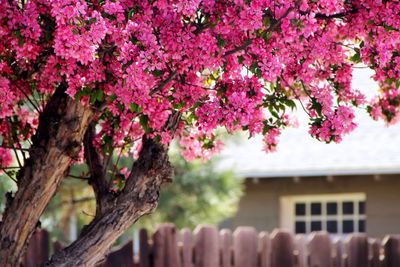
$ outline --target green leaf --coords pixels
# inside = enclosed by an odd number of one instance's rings
[[[148,116],[146,115],[142,115],[141,117],[140,115],[139,121],[140,119],[140,124],[145,132],[146,134],[150,132],[151,130],[149,126],[148,125]]]
[[[117,97],[114,93],[108,97],[109,102],[110,101],[114,101]]]
[[[164,71],[162,70],[154,69],[156,70],[152,71],[153,76],[158,77],[162,76],[164,73]]]
[[[355,48],[355,52],[356,52],[352,57],[351,56],[349,60],[355,63],[357,63],[361,62],[360,50],[361,49]]]
[[[21,47],[22,47],[24,43],[21,37],[20,39],[19,37],[18,42],[18,46]]]
[[[386,31],[396,31],[397,29],[393,27],[388,25],[384,25],[385,32]]]
[[[100,102],[103,101],[104,94],[102,90],[101,91],[100,89],[96,91],[96,100]]]
[[[137,113],[141,112],[141,108],[138,104],[134,103],[130,103],[130,108],[131,112],[136,113]]]
[[[225,45],[225,42],[220,35],[217,35],[216,39],[217,37],[217,44],[218,48],[222,49],[221,48]]]

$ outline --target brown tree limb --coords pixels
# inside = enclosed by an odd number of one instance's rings
[[[66,85],[62,84],[56,90],[39,117],[39,125],[35,134],[32,138],[33,143],[29,151],[30,155],[17,175],[18,189],[14,197],[10,197],[5,209],[0,227],[0,261],[2,266],[17,266],[24,252],[27,242],[31,236],[43,211],[54,194],[65,174],[72,159],[77,158],[84,134],[93,114],[91,107],[85,107],[65,94]]]

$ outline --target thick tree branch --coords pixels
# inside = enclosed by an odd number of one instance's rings
[[[85,107],[65,94],[66,87],[63,83],[56,90],[39,117],[39,125],[36,133],[32,138],[33,143],[29,151],[30,155],[17,175],[18,189],[14,197],[10,197],[6,207],[0,227],[0,261],[3,266],[17,266],[26,246],[27,242],[35,229],[38,220],[57,188],[65,174],[72,159],[76,158],[79,152],[84,134],[93,114],[91,107]]]

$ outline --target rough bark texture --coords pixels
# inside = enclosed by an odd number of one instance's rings
[[[84,107],[78,102],[65,95],[65,86],[61,85],[49,101],[39,119],[38,130],[32,139],[33,143],[29,151],[30,157],[25,163],[18,175],[18,190],[13,197],[9,197],[0,227],[0,258],[1,266],[17,266],[24,253],[27,243],[32,234],[41,215],[65,174],[71,159],[76,158],[80,150],[84,134],[92,117],[92,110],[88,107]]]
[[[63,250],[55,254],[44,266],[93,266],[105,257],[109,249],[118,237],[133,223],[142,216],[151,212],[156,208],[159,196],[160,185],[171,178],[172,168],[168,161],[167,148],[148,139],[144,138],[143,145],[139,158],[134,164],[131,174],[123,191],[106,202],[103,203],[101,216],[96,216],[94,220],[83,230],[79,239]]]

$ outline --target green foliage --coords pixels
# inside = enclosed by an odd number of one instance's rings
[[[15,192],[16,190],[16,186],[14,182],[8,177],[4,174],[0,174],[0,216],[4,210],[6,201],[6,197],[5,196],[7,192]],[[1,215],[0,218],[1,220]]]

